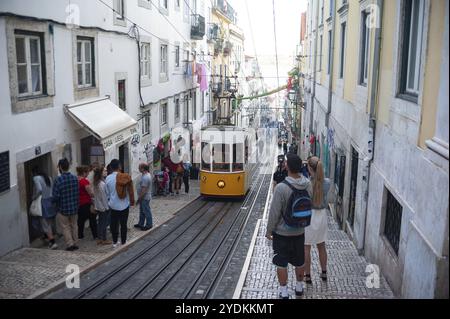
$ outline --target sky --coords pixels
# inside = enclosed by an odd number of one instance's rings
[[[245,51],[247,55],[258,56],[262,72],[266,78],[266,82],[271,87],[277,87],[278,83],[275,59],[275,44],[273,14],[273,0],[229,0],[230,4],[238,11],[238,24],[244,31],[246,39],[245,42]],[[307,0],[275,0],[275,11],[280,81],[280,85],[286,84],[287,73],[294,67],[294,56],[300,35],[300,23],[301,13],[306,10]],[[252,39],[252,29],[254,34]]]

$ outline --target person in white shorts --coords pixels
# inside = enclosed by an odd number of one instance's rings
[[[331,184],[330,180],[324,177],[324,171],[322,163],[318,157],[313,157],[308,160],[308,168],[313,186],[313,195],[312,199],[313,207],[313,213],[311,223],[311,225],[305,229],[305,282],[308,284],[312,284],[311,270],[311,249],[312,245],[317,245],[321,269],[320,277],[323,281],[327,281],[327,257],[326,244],[328,232],[328,226],[327,215],[328,203],[327,199]]]

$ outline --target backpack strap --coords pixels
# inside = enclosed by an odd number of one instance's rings
[[[283,180],[283,184],[287,185],[293,192],[298,192],[299,190],[295,188],[295,187],[285,180],[284,182]]]

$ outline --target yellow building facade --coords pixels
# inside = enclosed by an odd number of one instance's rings
[[[306,107],[303,117],[302,137],[303,141],[302,156],[315,155],[322,157],[327,175],[333,180],[337,201],[331,207],[332,213],[353,240],[361,253],[378,266],[397,295],[410,298],[433,298],[448,297],[448,124],[448,0],[365,0],[321,0],[308,2],[306,38],[303,43],[300,67],[305,79],[304,87]]]

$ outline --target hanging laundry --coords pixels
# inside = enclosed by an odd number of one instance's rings
[[[201,92],[203,92],[208,91],[209,87],[209,81],[208,83],[209,76],[208,71],[206,65],[202,65],[201,77],[200,88]]]
[[[202,79],[202,75],[203,65],[199,64],[197,64],[196,68],[197,74],[196,72],[197,76],[197,83],[200,84],[201,84]]]
[[[188,62],[186,65],[185,78],[191,78],[193,73],[192,72],[192,67],[191,63]]]

